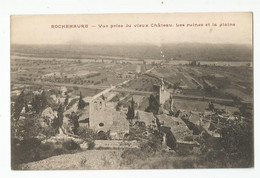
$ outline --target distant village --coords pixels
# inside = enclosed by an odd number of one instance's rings
[[[168,65],[163,62],[155,64],[146,64],[143,60],[142,64],[121,63],[119,64],[113,61],[109,63],[101,62],[85,62],[65,61],[70,68],[61,68],[55,72],[49,67],[40,67],[37,72],[28,74],[29,69],[13,70],[11,88],[11,125],[12,143],[13,165],[16,169],[26,169],[27,163],[43,160],[58,155],[72,154],[92,150],[100,151],[109,150],[120,150],[120,163],[125,166],[134,165],[133,159],[144,159],[152,158],[154,154],[165,153],[170,154],[172,158],[180,156],[194,156],[201,160],[201,164],[208,165],[211,161],[213,166],[226,167],[234,164],[234,160],[238,157],[244,157],[251,165],[251,152],[252,144],[244,144],[252,133],[252,102],[247,100],[248,95],[235,96],[238,89],[249,93],[250,85],[246,88],[244,83],[237,79],[238,73],[232,74],[223,67],[201,65],[198,61],[193,61],[187,64]],[[60,64],[55,60],[50,60],[51,67],[56,67]],[[220,154],[233,162],[222,162]],[[26,68],[25,61],[18,61],[22,63],[13,67],[21,66]],[[214,70],[223,70],[222,74],[210,72]],[[39,66],[35,61],[26,61],[34,65]],[[233,77],[232,82],[227,76]],[[244,165],[243,161],[236,164]],[[145,158],[136,156],[142,154]]]

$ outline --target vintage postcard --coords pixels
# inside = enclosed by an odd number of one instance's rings
[[[231,13],[172,13],[150,14],[109,14],[81,15],[11,15],[11,119],[11,165],[13,170],[58,170],[125,169],[172,169],[195,168],[254,168],[254,156],[253,71],[253,47],[252,12],[233,12]]]

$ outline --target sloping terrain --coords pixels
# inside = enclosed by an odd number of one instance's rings
[[[19,169],[26,170],[58,170],[85,169],[83,170],[90,169],[119,169],[120,167],[120,162],[121,158],[120,156],[122,152],[121,150],[89,150],[87,151],[86,151],[74,154],[67,154],[56,156],[51,157],[43,160],[32,162],[25,164],[20,165]]]

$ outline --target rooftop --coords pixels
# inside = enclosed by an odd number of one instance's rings
[[[139,121],[141,121],[145,123],[147,125],[153,123],[155,123],[156,118],[154,117],[153,113],[149,112],[146,112],[138,110],[137,113],[137,114]]]
[[[175,117],[170,116],[163,114],[164,115],[159,115],[157,116],[162,127],[163,126],[170,127],[171,131],[175,137],[177,141],[180,140],[185,140],[183,139],[187,136],[192,136],[192,131],[190,130],[189,129],[182,119]]]

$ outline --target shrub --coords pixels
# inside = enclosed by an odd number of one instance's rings
[[[63,154],[66,154],[67,152],[67,151],[61,148],[56,148],[53,152],[54,157],[55,156]]]
[[[84,126],[80,126],[77,130],[77,132],[81,139],[85,140],[86,141],[92,141],[96,140],[97,136],[97,132],[93,131],[95,130],[90,129],[86,126],[82,127]]]
[[[63,147],[68,150],[75,150],[80,148],[80,146],[72,140],[68,141],[67,141],[62,144]]]
[[[44,144],[42,144],[40,145],[40,149],[44,151],[50,151],[52,149],[52,145],[48,143]]]
[[[90,150],[94,148],[95,146],[95,145],[94,141],[89,141],[88,144],[88,149]]]
[[[17,122],[16,125],[12,125],[15,129],[15,134],[18,138],[19,137],[23,138],[23,140],[27,140],[33,138],[34,138],[40,134],[42,128],[39,121],[38,116],[30,115],[30,116],[22,121]]]
[[[41,133],[44,134],[46,139],[50,138],[51,136],[55,136],[55,135],[57,132],[57,130],[51,126],[45,126],[47,127],[43,127],[41,130]]]

